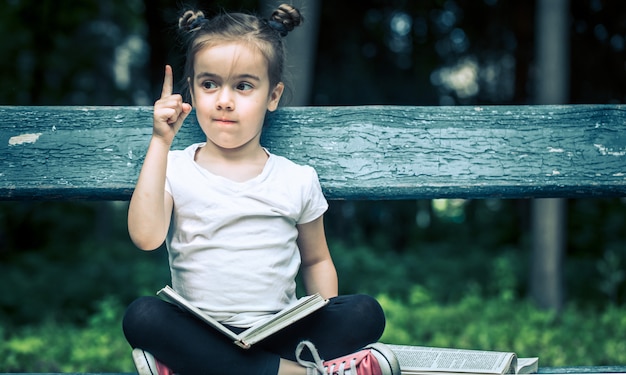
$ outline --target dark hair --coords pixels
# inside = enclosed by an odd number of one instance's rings
[[[226,42],[238,42],[245,41],[257,47],[267,61],[270,87],[274,86],[283,80],[285,53],[282,38],[303,22],[301,14],[296,8],[286,4],[281,4],[267,20],[254,15],[241,13],[221,13],[208,20],[202,11],[186,10],[180,18],[178,26],[186,45],[186,58],[184,70],[184,94],[189,95],[191,88],[188,81],[194,77],[194,58],[199,51],[208,45]]]

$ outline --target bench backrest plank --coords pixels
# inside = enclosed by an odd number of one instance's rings
[[[325,195],[330,199],[372,199],[455,198],[597,197],[626,196],[626,107],[619,105],[568,105],[560,106],[413,107],[389,106],[323,107],[287,107],[269,115],[262,143],[272,152],[317,168]],[[152,107],[0,107],[0,200],[38,199],[79,199],[124,200],[130,198],[151,135]],[[204,139],[192,113],[172,146],[177,149]]]

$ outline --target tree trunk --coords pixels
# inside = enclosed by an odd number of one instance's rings
[[[532,299],[542,308],[560,310],[564,302],[563,263],[566,230],[565,226],[566,202],[562,199],[540,199],[532,201],[532,227],[533,233],[530,290]],[[561,104],[567,102],[569,87],[569,0],[538,0],[536,12],[536,51],[537,55],[536,66],[536,96],[538,104]]]
[[[565,227],[565,212],[566,208],[564,199],[535,199],[532,203],[532,212],[533,248],[531,274],[531,294],[534,301],[541,308],[560,311],[564,302],[563,279],[563,255]]]
[[[286,53],[287,57],[285,77],[287,89],[286,94],[283,98],[282,105],[293,106],[304,106],[310,104],[316,56],[321,2],[320,0],[295,0],[289,3],[301,12],[305,22],[286,37]],[[284,2],[283,0],[260,0],[260,13],[263,15],[267,14]]]

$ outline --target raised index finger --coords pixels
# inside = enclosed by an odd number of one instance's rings
[[[172,69],[170,65],[166,65],[165,70],[165,74],[162,91],[161,98],[168,97],[166,96],[171,96],[173,91],[173,74]]]

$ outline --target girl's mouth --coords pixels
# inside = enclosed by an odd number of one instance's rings
[[[229,125],[227,124],[232,124],[236,123],[236,121],[223,118],[218,118],[220,119],[216,119],[212,120],[216,123],[223,124]]]

